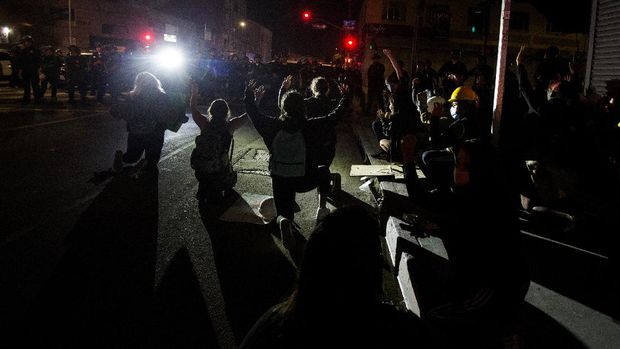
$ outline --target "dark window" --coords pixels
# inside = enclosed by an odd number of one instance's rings
[[[430,24],[433,31],[433,36],[438,39],[446,39],[449,37],[451,22],[451,15],[447,6],[438,5],[431,8],[430,15]]]
[[[529,31],[530,20],[529,13],[521,12],[514,12],[511,14],[510,23],[510,30],[525,31]]]
[[[546,32],[562,32],[562,29],[556,24],[552,22],[547,22],[546,25]]]
[[[382,19],[387,21],[400,22],[406,22],[406,3],[402,1],[387,1],[384,8]]]
[[[468,13],[468,18],[467,22],[468,30],[474,33],[482,33],[484,30],[484,13],[482,9],[478,8],[469,8]]]
[[[108,24],[102,24],[102,33],[105,34],[114,34],[114,25]]]

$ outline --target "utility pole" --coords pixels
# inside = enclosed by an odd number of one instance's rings
[[[71,45],[73,44],[72,39],[72,24],[71,5],[71,0],[68,0],[68,9],[69,27],[69,45]]]
[[[498,47],[495,86],[493,108],[494,112],[491,132],[494,145],[498,145],[500,127],[503,105],[504,87],[506,67],[506,61],[508,46],[508,36],[511,7],[511,0],[502,0],[500,29]]]

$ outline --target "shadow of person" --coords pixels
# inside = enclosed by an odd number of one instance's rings
[[[226,222],[218,219],[223,212],[242,196],[233,191],[227,195],[220,204],[199,203],[199,208],[202,220],[211,239],[215,262],[226,307],[226,313],[236,340],[239,344],[253,324],[267,309],[283,300],[292,291],[296,277],[296,269],[275,243],[270,234],[273,228],[273,224],[261,225],[239,222]]]
[[[152,316],[150,316],[151,324],[147,347],[174,348],[172,347],[183,348],[197,347],[204,348],[218,348],[217,336],[213,327],[208,307],[203,296],[199,282],[188,249],[184,247],[178,250],[169,264],[156,290]]]
[[[66,240],[67,250],[51,277],[43,287],[24,318],[25,338],[59,346],[80,345],[111,347],[123,342],[128,346],[142,342],[147,322],[145,317],[151,304],[155,274],[155,263],[158,227],[158,172],[136,179],[124,176],[113,178],[79,218]]]

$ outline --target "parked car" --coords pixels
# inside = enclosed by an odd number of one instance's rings
[[[9,79],[12,73],[12,69],[10,61],[10,56],[8,51],[4,50],[0,50],[0,79],[3,80]]]

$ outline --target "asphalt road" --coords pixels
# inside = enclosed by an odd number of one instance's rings
[[[303,243],[312,231],[317,203],[316,191],[298,195],[297,201],[303,210],[295,217],[302,229],[297,249],[290,253],[284,249],[273,226],[216,220],[218,213],[199,205],[194,196],[198,186],[188,162],[199,129],[191,120],[176,133],[167,132],[157,177],[136,179],[123,176],[104,179],[93,174],[110,168],[114,150],[126,148],[125,122],[113,119],[102,106],[24,106],[4,102],[0,106],[0,217],[2,224],[0,231],[0,327],[18,336],[22,344],[62,346],[77,345],[92,347],[235,347],[258,317],[269,307],[283,300],[292,290]],[[236,192],[271,195],[271,185],[267,172],[266,146],[249,123],[235,135],[236,145],[233,157],[239,176]],[[362,161],[355,139],[345,119],[340,125],[337,155],[332,171],[342,173],[343,191],[331,197],[333,207],[348,204],[373,205],[372,197],[358,189],[359,180],[348,177],[350,165]]]

